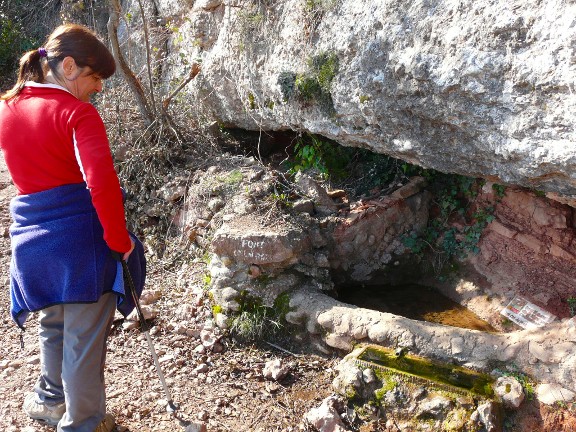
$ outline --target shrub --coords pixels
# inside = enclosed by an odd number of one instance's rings
[[[344,176],[349,159],[348,154],[351,150],[336,143],[331,142],[316,135],[307,134],[298,138],[295,148],[295,154],[289,170],[293,173],[313,169],[315,169],[326,178],[340,178]]]

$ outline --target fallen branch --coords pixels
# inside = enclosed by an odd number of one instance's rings
[[[267,344],[279,350],[296,357],[300,357],[300,355],[298,354],[293,353],[279,346],[272,343],[266,341]]]

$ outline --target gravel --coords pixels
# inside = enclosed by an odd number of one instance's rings
[[[145,336],[118,315],[109,340],[105,374],[107,386],[107,409],[117,420],[117,431],[159,432],[168,431],[223,431],[303,431],[312,430],[304,419],[306,413],[321,404],[322,400],[332,394],[331,383],[335,375],[333,368],[340,359],[306,353],[306,346],[291,345],[284,348],[276,343],[263,341],[257,345],[237,343],[213,323],[210,305],[201,286],[195,285],[194,280],[201,280],[205,264],[197,263],[167,270],[158,263],[150,263],[145,291],[148,305],[157,314],[150,332],[172,399],[180,408],[173,415],[166,410],[167,400],[153,363]],[[0,363],[0,430],[8,432],[50,431],[54,429],[29,419],[21,409],[25,395],[32,390],[39,371],[39,352],[37,338],[37,320],[35,314],[30,315],[23,337],[24,347],[20,345],[20,331],[12,321],[9,312],[9,273],[10,251],[8,204],[15,191],[3,171],[0,176],[0,277],[5,288],[0,291],[0,330],[1,334]],[[279,360],[288,373],[278,381],[263,376],[264,366],[272,360]]]

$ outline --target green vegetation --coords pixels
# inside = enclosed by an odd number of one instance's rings
[[[230,333],[240,340],[247,342],[252,342],[278,336],[284,328],[285,324],[285,317],[289,310],[289,295],[286,293],[282,294],[276,298],[273,307],[268,307],[262,304],[262,300],[249,294],[245,291],[239,296],[240,312],[231,320]]]
[[[333,52],[326,51],[310,58],[307,62],[307,71],[297,74],[290,71],[284,71],[280,73],[277,80],[283,95],[285,102],[295,97],[301,102],[306,105],[315,103],[332,115],[334,108],[330,90],[331,84],[338,71],[339,65],[339,61],[337,55]]]
[[[509,328],[514,326],[514,324],[512,321],[505,317],[501,317],[500,324],[505,328]]]
[[[18,1],[8,2],[4,0],[0,0],[0,78],[0,85],[3,90],[8,89],[15,81],[18,68],[18,62],[20,58],[25,52],[38,47],[43,36],[41,29],[35,28],[30,32],[27,26],[30,16],[25,16],[24,11],[33,10],[38,6],[27,1]]]
[[[504,197],[506,189],[506,187],[502,185],[497,184],[493,184],[492,187],[497,198],[501,199]]]
[[[308,12],[319,11],[317,10],[327,11],[332,9],[337,5],[337,0],[305,0],[305,10]]]
[[[394,390],[398,384],[394,377],[389,375],[383,375],[381,378],[382,382],[382,386],[375,391],[375,398],[378,405],[381,405],[382,401],[384,398],[387,392]]]
[[[369,101],[370,99],[370,97],[365,95],[360,95],[359,97],[359,101],[362,105],[363,104]]]
[[[446,363],[442,363],[418,357],[408,354],[400,356],[395,355],[392,350],[381,347],[367,346],[357,359],[372,363],[385,370],[396,373],[427,379],[440,384],[445,385],[486,397],[494,397],[494,391],[492,385],[494,381],[489,375],[480,373],[472,370]]]
[[[494,370],[504,376],[510,376],[514,378],[521,384],[527,399],[529,400],[533,400],[535,396],[535,381],[527,375],[519,371],[514,369],[514,365],[509,366],[513,370],[502,371],[498,369]]]
[[[570,297],[566,300],[567,302],[569,307],[570,315],[573,316],[571,317],[576,316],[576,297]]]
[[[296,73],[289,71],[283,71],[278,75],[277,83],[280,87],[285,102],[287,102],[292,96],[294,94],[296,78]]]
[[[375,190],[380,190],[387,187],[393,183],[403,183],[410,175],[418,175],[420,171],[411,173],[412,165],[403,162],[388,156],[370,151],[365,149],[355,149],[353,154],[348,155],[351,164],[345,169],[355,177],[360,178],[361,182],[356,182],[353,186],[355,195],[368,195],[373,194]]]
[[[333,102],[330,92],[330,86],[338,71],[339,63],[338,58],[334,52],[322,52],[317,55],[312,57],[308,61],[308,71],[302,74],[296,76],[295,87],[298,97],[305,103],[315,102],[331,114],[334,110]]]
[[[203,275],[202,280],[202,284],[204,289],[207,290],[210,288],[211,283],[211,279],[212,279],[210,274],[207,273]]]
[[[281,294],[275,299],[273,307],[274,313],[277,317],[284,321],[286,316],[290,311],[291,309],[289,305],[290,297],[289,293],[286,292]]]
[[[201,259],[201,260],[204,264],[209,265],[211,261],[211,256],[210,251],[207,250],[202,254]]]
[[[222,183],[226,185],[233,186],[238,185],[242,182],[243,178],[243,173],[239,170],[233,170],[225,176],[217,176],[217,180]]]
[[[248,10],[242,10],[238,12],[238,17],[242,34],[245,36],[251,35],[259,29],[263,25],[264,19],[264,15],[258,8],[256,4],[254,7]]]
[[[257,105],[255,101],[255,97],[253,93],[249,92],[248,97],[249,109],[253,110],[257,108]]]
[[[305,0],[304,7],[305,19],[305,23],[304,30],[308,33],[315,31],[322,19],[325,13],[328,12],[336,7],[339,1],[337,0]]]
[[[316,99],[320,97],[322,91],[317,79],[308,75],[304,74],[300,74],[296,76],[295,82],[295,86],[298,92],[299,97],[306,102],[314,101]]]
[[[347,148],[316,135],[307,134],[300,137],[297,141],[294,149],[295,153],[293,159],[288,163],[290,172],[294,173],[313,169],[317,170],[324,178],[342,178],[346,172],[346,168],[349,162],[349,156],[351,149]]]
[[[476,179],[458,175],[443,174],[438,172],[423,171],[422,175],[426,176],[430,184],[430,189],[434,195],[434,204],[427,227],[420,233],[413,232],[403,237],[403,244],[417,254],[422,255],[426,252],[432,252],[434,257],[433,264],[435,272],[438,276],[444,267],[444,265],[454,258],[459,259],[466,257],[470,253],[479,253],[478,243],[485,227],[494,219],[493,212],[493,207],[473,208],[471,204],[482,184]]]
[[[215,316],[222,312],[222,306],[218,305],[213,305],[212,308],[212,313],[213,317],[217,317]]]
[[[331,84],[338,71],[339,63],[337,55],[333,52],[322,52],[315,56],[314,56],[309,60],[308,65],[313,76],[317,81],[322,92],[329,93]]]
[[[288,194],[284,193],[271,193],[266,199],[266,200],[271,202],[271,203],[279,205],[280,207],[284,207],[288,208],[293,206],[292,202],[290,201],[290,197]]]

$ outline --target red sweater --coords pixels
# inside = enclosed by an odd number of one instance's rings
[[[123,253],[129,250],[131,245],[126,225],[120,185],[115,171],[104,124],[96,109],[90,103],[82,102],[62,87],[49,84],[28,83],[17,98],[7,101],[0,101],[0,146],[13,181],[20,194],[30,194],[64,185],[86,182],[91,194],[93,204],[104,230],[104,239],[112,250]]]

